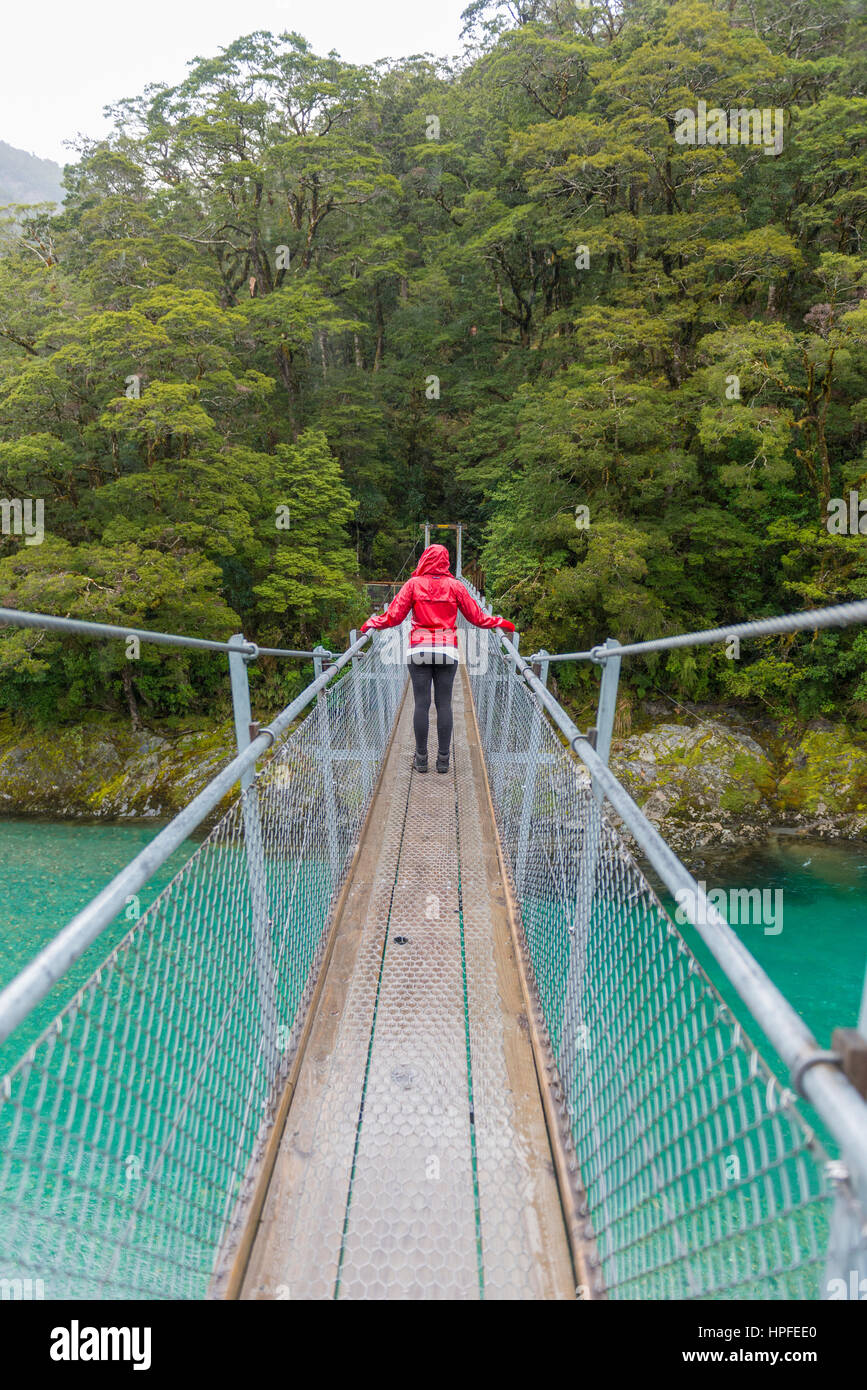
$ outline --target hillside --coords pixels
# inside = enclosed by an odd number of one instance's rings
[[[0,141],[0,205],[11,203],[33,203],[52,201],[61,204],[63,196],[61,166],[49,159],[44,159]]]
[[[867,597],[867,561],[856,499],[867,511],[867,48],[864,11],[843,0],[620,0],[588,7],[573,0],[474,0],[465,13],[472,46],[459,69],[419,56],[379,69],[317,54],[299,34],[250,34],[193,64],[178,88],[152,88],[114,108],[112,133],[83,152],[61,215],[29,218],[25,235],[0,248],[0,498],[41,501],[45,534],[0,533],[0,604],[218,638],[240,631],[263,646],[337,647],[368,612],[362,581],[405,576],[424,521],[465,523],[463,560],[484,570],[487,597],[520,628],[522,650],[585,650],[609,636],[628,642]],[[629,664],[622,677],[619,718],[649,698],[750,708],[800,729],[820,718],[867,728],[867,632],[853,628],[672,652]],[[224,673],[208,656],[88,645],[84,640],[0,632],[0,711],[54,725],[99,709],[140,722],[214,713]],[[578,664],[557,668],[560,694],[579,715],[595,701],[596,672]],[[292,696],[299,673],[266,663],[253,677],[264,707]]]

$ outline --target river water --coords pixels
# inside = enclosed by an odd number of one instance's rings
[[[772,906],[771,917],[732,923],[750,950],[814,1032],[821,1046],[829,1046],[832,1027],[856,1024],[867,957],[867,843],[820,843],[780,834],[752,850],[719,854],[703,851],[687,858],[687,866],[711,889],[723,889],[735,903],[731,889],[763,890]],[[111,825],[0,819],[0,864],[3,868],[0,901],[0,987],[4,984],[160,830],[154,822]],[[64,986],[57,986],[38,1012],[38,1017],[0,1052],[0,1070],[29,1044],[131,924],[121,919],[87,954]],[[738,1012],[739,1006],[694,928],[683,924],[682,931],[721,992]],[[177,852],[139,896],[141,911],[173,876],[195,846],[191,843]],[[759,1040],[757,1028],[740,1009],[745,1028]],[[663,894],[672,913],[676,906]]]
[[[687,855],[688,867],[703,881],[751,951],[824,1046],[829,1046],[832,1027],[857,1022],[867,951],[867,916],[863,907],[867,882],[867,844],[829,844],[780,835],[749,851]],[[0,819],[0,863],[3,867],[0,900],[0,985],[4,984],[159,831],[153,822],[118,825]],[[155,877],[130,908],[130,917],[113,924],[0,1050],[0,1076],[18,1060],[185,861],[196,845],[189,841]],[[680,929],[713,981],[785,1087],[789,1078],[771,1048],[736,997],[694,928],[684,923]],[[737,893],[764,893],[763,911],[736,922],[727,906],[741,901]],[[205,1275],[190,1284],[190,1296],[203,1297]],[[673,915],[676,908],[660,887],[660,895]],[[207,1248],[198,1262],[207,1269]],[[48,1228],[44,1239],[53,1239],[53,1227]],[[818,1123],[820,1136],[830,1139]]]
[[[52,937],[106,885],[110,879],[158,833],[161,825],[153,821],[112,825],[103,823],[53,822],[34,819],[0,819],[0,987],[5,986]],[[0,1049],[0,1074],[5,1072],[107,955],[138,915],[137,906],[142,912],[184,863],[195,846],[191,842],[169,860],[128,908],[131,920],[122,917],[105,932],[34,1013]]]
[[[721,890],[728,896],[722,912],[761,965],[806,1022],[822,1047],[830,1046],[831,1031],[836,1025],[856,1026],[867,959],[867,843],[813,841],[779,833],[748,851],[686,855],[687,866],[708,891]],[[681,930],[727,1000],[731,993],[694,928],[684,925]],[[743,922],[743,890],[762,890],[764,898],[762,913],[750,912]],[[741,1009],[747,1031],[758,1031]],[[674,906],[667,897],[666,905],[672,912]]]

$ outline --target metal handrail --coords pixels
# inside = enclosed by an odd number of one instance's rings
[[[616,647],[616,658],[626,656],[722,642],[734,637],[746,639],[773,634],[847,626],[867,621],[867,599],[826,608],[739,623],[723,627],[650,640]],[[556,654],[544,653],[544,661],[590,661],[602,665],[613,653],[602,646],[595,646],[588,651]],[[535,662],[543,659],[543,653],[535,653],[530,659]]]
[[[240,645],[132,627],[126,627],[0,607],[0,623],[23,627],[41,628],[96,638],[116,638],[125,639],[132,637],[158,645],[224,652],[240,651],[250,661],[261,655],[313,659],[316,654],[331,657],[335,653],[261,647],[248,641]]]

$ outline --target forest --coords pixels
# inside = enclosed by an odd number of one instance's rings
[[[629,641],[867,597],[865,537],[850,520],[867,490],[867,21],[859,0],[593,0],[475,0],[464,13],[464,55],[450,65],[425,54],[361,67],[315,52],[300,34],[253,32],[212,57],[193,57],[179,86],[154,85],[113,107],[110,139],[79,142],[62,206],[6,207],[0,232],[0,498],[44,502],[44,538],[22,536],[7,505],[0,537],[0,605],[221,639],[239,631],[264,646],[339,646],[369,610],[364,582],[408,575],[424,521],[465,523],[464,559],[483,573],[487,596],[520,627],[522,651],[584,649],[610,636]],[[9,627],[0,632],[0,712],[39,723],[78,721],[97,709],[140,720],[204,716],[224,697],[225,668],[213,657],[142,647],[140,661],[127,662],[123,643],[95,644]],[[804,720],[834,716],[867,728],[867,631],[852,628],[745,643],[736,659],[720,645],[633,662],[623,674],[628,696],[734,703]],[[256,677],[271,702],[289,695],[310,673],[264,661]],[[594,673],[560,667],[560,692],[580,708]]]

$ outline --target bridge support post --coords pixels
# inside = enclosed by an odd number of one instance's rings
[[[384,681],[377,679],[374,674],[373,678],[374,690],[374,698],[376,702],[380,732],[380,743],[383,753],[388,740],[389,726],[388,717],[386,709],[386,695]]]
[[[456,561],[455,572],[456,578],[460,579],[462,572],[462,533],[463,523],[459,522],[456,529]]]
[[[864,1215],[867,1205],[851,1177],[844,1150],[840,1161],[829,1165],[836,1190],[829,1225],[829,1241],[825,1267],[825,1285],[819,1294],[820,1300],[863,1300],[867,1292],[867,1226]]]
[[[494,708],[496,701],[495,692],[489,685],[488,703],[485,718],[485,733],[484,737],[486,750],[491,748],[491,742]],[[484,612],[490,615],[493,607],[482,597],[480,604]],[[495,670],[495,682],[500,679],[499,673]],[[495,647],[494,648],[499,656],[499,649]]]
[[[359,753],[361,782],[365,806],[369,798],[373,781],[373,770],[369,757],[365,754],[369,745],[365,736],[366,724],[362,685],[364,677],[364,669],[360,655],[355,655],[352,660],[353,710]],[[351,629],[349,636],[350,646],[354,645],[358,636],[357,629]]]
[[[592,795],[587,798],[580,852],[579,877],[574,918],[570,927],[571,947],[564,992],[562,1042],[564,1076],[569,1090],[574,1085],[580,1066],[580,1053],[602,1045],[603,1039],[589,1039],[587,1027],[582,1025],[585,978],[591,924],[602,839],[602,805],[605,797],[598,785],[592,784]],[[600,758],[607,764],[613,731],[621,658],[612,656],[606,659],[603,668],[598,704],[594,746]],[[604,646],[609,650],[621,645],[610,637]]]
[[[867,1294],[867,1192],[859,1191],[851,1175],[853,1170],[843,1150],[841,1162],[831,1165],[831,1176],[835,1185],[835,1196],[829,1227],[829,1241],[825,1267],[825,1288],[819,1292],[822,1299],[846,1299],[863,1300]],[[867,1039],[867,973],[866,971],[856,1032]],[[838,1051],[836,1033],[832,1037],[832,1048]]]
[[[277,1072],[279,1059],[277,1039],[278,1028],[271,943],[271,921],[258,795],[255,783],[255,768],[251,767],[241,775],[242,800],[241,804],[251,908],[251,916],[260,1007],[262,1058],[268,1084],[272,1082]],[[251,711],[246,658],[243,652],[229,652],[229,662],[236,742],[240,753],[251,743]],[[242,634],[236,634],[229,640],[233,644],[246,644]]]
[[[506,786],[509,743],[511,735],[514,681],[509,677],[506,684],[506,706],[503,724],[501,731],[497,762],[494,772],[494,779],[497,796],[497,804],[502,804]],[[519,644],[520,634],[516,631],[507,636],[517,651]]]
[[[371,645],[368,667],[364,674],[364,679],[368,693],[366,704],[370,706],[372,720],[376,721],[379,731],[380,751],[384,752],[387,742],[390,727],[386,707],[386,694],[383,681],[377,678],[376,662],[382,670],[383,664],[402,661],[406,655],[401,635],[401,629],[392,629],[388,633],[383,643],[378,649],[378,656],[374,657],[375,646]]]
[[[516,864],[516,884],[519,894],[523,892],[526,872],[530,836],[539,772],[539,758],[541,747],[542,710],[534,703],[528,751],[526,777],[519,830]],[[542,684],[547,686],[549,664],[546,658],[548,653],[543,650],[540,654],[542,658],[539,678]]]
[[[425,521],[424,526],[424,548],[427,549],[430,544],[430,525],[429,521]]]
[[[338,825],[329,716],[326,691],[318,691],[317,698],[318,737],[320,746],[319,759],[323,774],[323,788],[325,795],[326,819],[331,885],[333,891],[339,879],[340,867]],[[323,658],[327,650],[320,644],[314,650],[314,668],[316,679],[323,674]]]
[[[609,758],[616,708],[621,660],[620,656],[608,656],[604,662],[601,681],[597,712],[595,749],[600,759],[607,765]],[[614,651],[620,644],[616,639],[608,638],[605,644],[605,650]],[[601,794],[598,788],[594,786],[594,792],[601,805]]]

